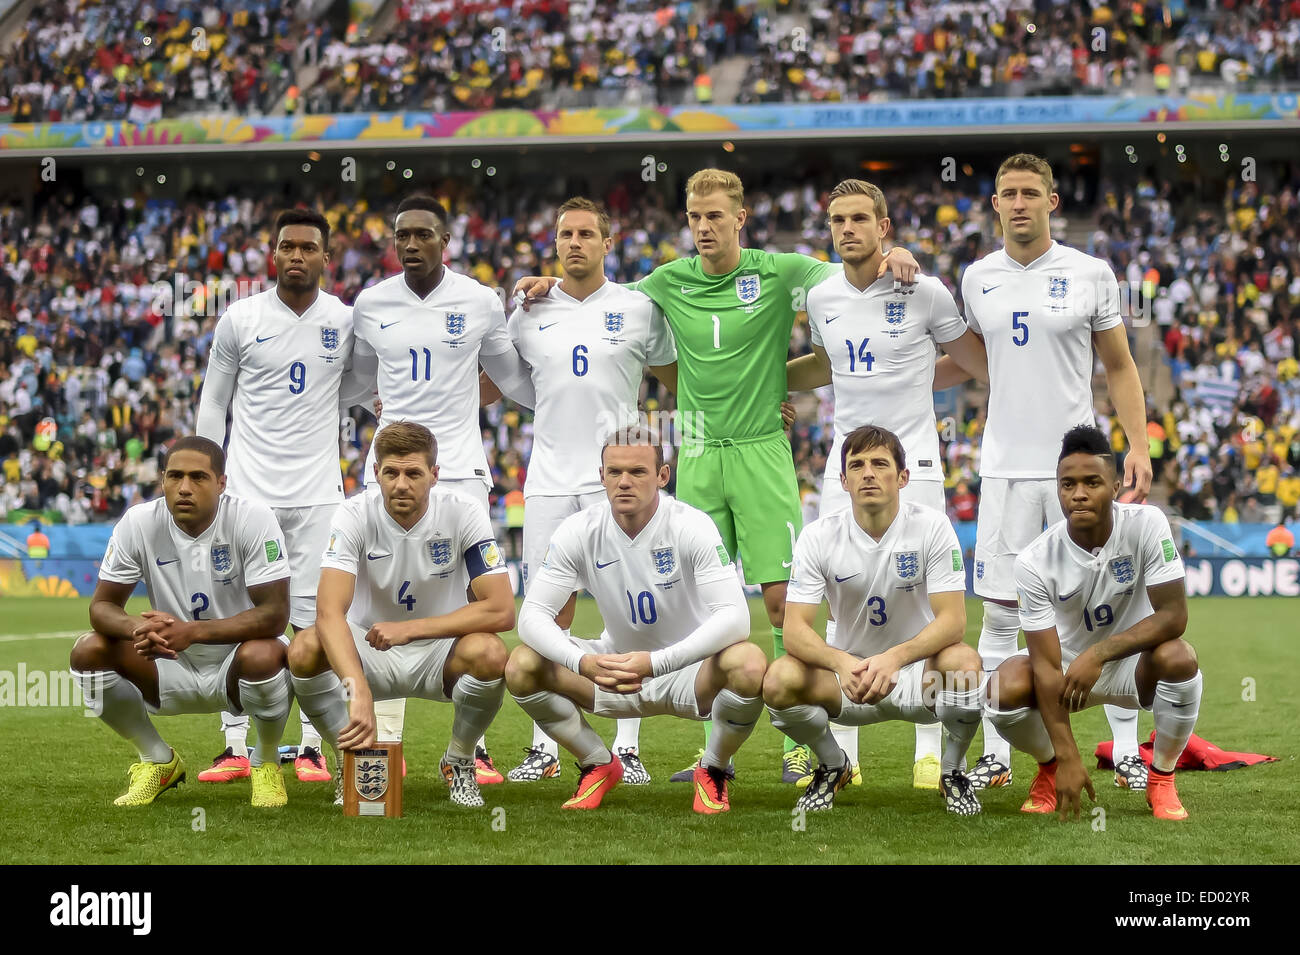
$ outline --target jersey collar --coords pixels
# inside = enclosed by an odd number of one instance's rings
[[[1048,250],[1027,265],[1022,265],[1008,254],[1004,245],[1002,252],[1005,265],[1014,271],[1033,271],[1045,265],[1050,258],[1054,257],[1059,248],[1058,242],[1052,240]]]
[[[424,297],[419,296],[406,282],[404,272],[395,277],[409,299],[420,305],[428,305],[435,299],[438,293],[450,285],[451,276],[455,274],[450,267],[444,265],[443,276],[437,285]]]
[[[853,514],[851,506],[845,513],[853,536],[869,549],[885,549],[889,547],[905,520],[905,512],[906,504],[900,500],[898,512],[882,537],[877,541],[860,526]]]
[[[1062,530],[1067,546],[1067,551],[1076,562],[1086,567],[1094,567],[1099,566],[1104,562],[1114,543],[1119,533],[1120,512],[1113,502],[1111,511],[1112,521],[1112,529],[1109,537],[1096,554],[1084,549],[1073,540],[1068,531],[1068,516],[1062,524]]]
[[[580,306],[594,301],[599,297],[604,295],[611,284],[607,276],[604,282],[586,299],[582,300],[578,300],[562,290],[560,283],[556,283],[551,290],[552,295],[559,301],[565,302],[576,306]]]
[[[634,547],[640,542],[647,539],[656,532],[669,506],[669,499],[661,490],[658,495],[658,502],[655,513],[645,527],[633,538],[629,538],[613,518],[612,511],[612,503],[606,517],[620,547],[629,548]]]

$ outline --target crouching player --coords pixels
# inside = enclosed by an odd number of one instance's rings
[[[1175,789],[1173,770],[1193,730],[1199,710],[1202,682],[1194,649],[1182,639],[1187,620],[1184,572],[1166,517],[1154,506],[1116,503],[1120,480],[1108,438],[1098,429],[1082,425],[1065,434],[1057,469],[1058,497],[1067,518],[1043,533],[1017,558],[1015,572],[1021,625],[1026,634],[1027,649],[1005,660],[991,680],[986,714],[1008,741],[1037,760],[1040,766],[1021,811],[1079,816],[1081,787],[1096,799],[1071,730],[1069,714],[1101,703],[1153,710],[1155,723],[1154,752],[1145,793],[1156,819],[1181,820],[1188,818]]]
[[[72,648],[69,666],[82,682],[88,704],[108,726],[137,748],[141,761],[130,766],[128,791],[114,801],[117,806],[143,806],[186,779],[185,764],[158,732],[149,716],[219,712],[248,713],[257,730],[257,746],[251,756],[252,806],[278,807],[288,803],[277,752],[291,705],[283,632],[288,621],[290,568],[281,531],[270,508],[259,501],[225,495],[225,457],[219,445],[202,437],[182,437],[173,444],[164,465],[161,497],[128,509],[112,532],[89,609],[92,631],[83,635]],[[144,580],[151,609],[140,615],[127,614],[124,606],[140,580]]]
[[[523,644],[511,653],[506,684],[521,707],[546,733],[578,759],[580,779],[574,796],[563,804],[565,809],[594,809],[623,776],[623,765],[581,715],[583,710],[614,719],[666,714],[714,723],[704,756],[694,771],[694,810],[707,815],[729,811],[728,768],[731,758],[752,731],[763,707],[760,693],[767,660],[761,650],[749,641],[750,617],[741,586],[716,528],[706,513],[660,493],[670,475],[657,434],[635,427],[615,432],[603,443],[600,474],[608,500],[565,519],[553,535],[546,558],[532,581],[520,613],[519,632]],[[573,592],[584,588],[594,596],[607,634],[594,642],[566,636],[554,620]]]
[[[963,771],[966,752],[979,725],[981,665],[977,652],[962,642],[966,621],[964,599],[965,577],[957,535],[941,510],[900,501],[899,492],[909,479],[901,440],[889,430],[867,425],[848,433],[841,449],[841,483],[850,496],[851,508],[819,519],[806,527],[796,544],[784,626],[786,656],[775,661],[767,672],[762,691],[774,725],[789,737],[810,747],[820,762],[797,806],[809,812],[832,809],[834,797],[851,780],[852,764],[831,733],[830,723],[858,726],[890,720],[942,724],[947,738],[941,761],[940,786],[948,811],[963,815],[980,813],[980,804]],[[812,627],[824,597],[838,626],[832,646],[821,639]]]
[[[514,598],[486,513],[475,502],[437,484],[436,441],[427,427],[410,422],[397,422],[380,429],[374,440],[375,471],[379,487],[345,501],[337,512],[322,560],[315,626],[296,634],[289,651],[289,665],[300,706],[335,749],[363,749],[376,743],[375,701],[413,697],[454,703],[451,738],[440,765],[453,803],[464,806],[484,805],[475,777],[475,745],[502,705],[507,650],[499,635],[514,626]],[[467,586],[477,599],[466,603]]]

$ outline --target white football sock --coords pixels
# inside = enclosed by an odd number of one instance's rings
[[[835,742],[847,756],[851,765],[857,765],[859,761],[858,757],[859,745],[859,734],[861,727],[854,725],[844,725],[831,722],[829,728]]]
[[[244,757],[248,756],[247,743],[249,724],[249,717],[245,715],[236,715],[223,710],[221,714],[223,732],[227,747],[231,749],[234,756],[239,757]]]
[[[915,739],[914,762],[928,756],[940,759],[941,753],[943,723],[933,724],[915,724]]]
[[[827,711],[822,707],[812,704],[798,704],[784,709],[768,708],[773,726],[795,741],[811,748],[819,763],[832,767],[843,766],[844,753],[831,732]]]
[[[562,695],[549,691],[540,691],[525,697],[515,697],[517,704],[558,743],[575,756],[581,766],[606,765],[612,758],[612,753],[586,721],[576,704]]]
[[[704,766],[725,770],[738,749],[751,734],[763,709],[762,696],[746,698],[724,687],[716,696],[710,712],[712,730],[701,761]]]
[[[625,718],[616,721],[616,734],[614,744],[614,749],[627,748],[639,750],[639,733],[641,722],[641,718]]]
[[[1198,716],[1203,684],[1202,672],[1198,672],[1192,679],[1177,683],[1158,681],[1153,706],[1155,725],[1152,766],[1158,771],[1168,773],[1174,770],[1192,732]]]
[[[300,709],[301,739],[298,753],[301,756],[306,748],[310,747],[320,751],[322,747],[322,737],[316,729],[307,714]]]
[[[114,671],[98,671],[84,672],[71,670],[81,684],[87,709],[97,713],[102,721],[137,749],[141,763],[168,763],[172,758],[172,749],[160,736],[149,717],[141,691],[132,683]]]
[[[402,738],[406,705],[406,698],[400,698],[389,700],[378,700],[374,702],[374,708],[376,720],[376,740],[392,742],[400,742]]]
[[[947,743],[941,761],[941,770],[943,774],[964,770],[966,753],[980,725],[982,708],[980,687],[974,687],[966,690],[941,689],[937,696],[935,710],[943,730],[947,735]]]
[[[301,710],[308,716],[319,733],[337,753],[338,735],[349,722],[348,704],[342,683],[332,669],[312,677],[291,676],[294,692]]]
[[[254,750],[250,755],[250,766],[258,766],[266,763],[279,764],[279,747],[291,707],[289,672],[283,670],[265,681],[252,682],[241,678],[238,682],[241,706],[257,726],[257,743]]]
[[[532,745],[534,749],[539,749],[554,757],[558,758],[558,746],[554,740],[549,737],[539,724],[534,721],[533,728],[533,740]]]
[[[1054,747],[1038,708],[1025,707],[1009,711],[995,711],[985,707],[984,714],[985,723],[991,720],[996,726],[1001,735],[1018,749],[1029,754],[1040,764],[1049,762],[1055,758]],[[1010,767],[1009,757],[1004,763]]]
[[[1112,760],[1116,765],[1127,756],[1137,756],[1139,749],[1137,734],[1138,728],[1138,711],[1105,703],[1104,710],[1112,733],[1113,745]]]
[[[481,681],[467,673],[461,676],[452,688],[451,697],[454,708],[451,736],[447,751],[453,758],[474,758],[476,744],[501,707],[505,689],[504,677],[489,681]]]
[[[978,648],[985,673],[992,674],[1004,660],[1017,652],[1019,625],[1019,617],[1016,609],[985,600],[983,604],[983,619]],[[983,754],[991,754],[1006,766],[1010,766],[1010,743],[999,732],[997,726],[986,713],[983,720],[984,738]]]

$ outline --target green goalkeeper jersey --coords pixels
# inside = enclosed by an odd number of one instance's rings
[[[751,438],[782,431],[780,404],[787,394],[786,364],[794,317],[805,308],[806,292],[843,267],[796,253],[772,253],[742,248],[739,267],[724,275],[707,275],[698,256],[666,263],[632,286],[649,296],[662,310],[675,338],[678,360],[678,423],[684,436],[698,440]]]

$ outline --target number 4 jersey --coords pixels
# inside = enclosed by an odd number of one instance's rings
[[[818,519],[806,527],[797,542],[786,602],[819,605],[825,597],[838,624],[834,646],[865,659],[912,639],[935,618],[928,598],[931,594],[965,590],[965,574],[958,537],[943,513],[919,504],[902,502],[894,521],[878,542],[857,524],[851,509]]]

